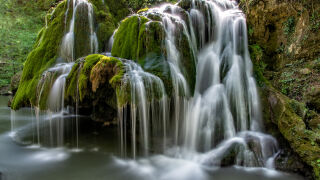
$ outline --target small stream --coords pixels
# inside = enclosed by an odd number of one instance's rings
[[[270,179],[288,179],[293,180],[302,178],[273,170],[262,168],[247,168],[236,166],[225,168],[216,168],[198,164],[193,161],[175,158],[166,155],[152,155],[148,158],[143,158],[139,157],[135,160],[120,158],[120,145],[118,142],[118,132],[116,127],[106,127],[102,128],[100,123],[95,124],[89,117],[80,117],[78,143],[80,149],[75,149],[71,140],[66,140],[66,147],[54,148],[43,147],[36,144],[32,144],[30,140],[21,138],[20,132],[24,132],[23,136],[27,136],[28,129],[36,119],[30,108],[25,108],[20,110],[15,113],[15,132],[11,132],[11,110],[7,106],[8,97],[0,96],[0,164],[1,180],[43,180],[70,179],[85,180],[89,179],[94,180],[104,179],[117,180],[173,180],[188,179],[192,180],[196,179],[200,180],[211,179],[224,180],[235,179],[239,180]],[[65,121],[72,121],[73,116],[65,117]],[[31,129],[29,133],[34,133]]]

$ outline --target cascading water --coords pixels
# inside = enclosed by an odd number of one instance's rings
[[[98,52],[98,40],[94,28],[94,13],[93,9],[92,4],[85,0],[68,0],[67,4],[68,4],[67,10],[65,14],[65,22],[66,28],[68,23],[68,14],[72,8],[72,17],[70,23],[69,30],[64,36],[62,41],[60,54],[66,61],[71,62],[84,55],[92,54]],[[77,38],[77,34],[81,34],[81,33],[86,35],[84,36],[79,35],[83,39]],[[82,23],[79,25],[77,25],[77,21]],[[84,33],[81,31],[87,31]]]
[[[36,130],[37,137],[33,141],[39,145],[46,144],[52,147],[62,147],[64,144],[64,133],[65,129],[64,114],[67,113],[64,103],[64,99],[66,79],[68,75],[71,70],[74,63],[62,63],[55,66],[56,67],[50,68],[44,72],[40,81],[38,85],[38,94],[37,92],[38,100],[38,106],[34,108],[36,117],[36,121],[34,127]],[[41,111],[41,98],[46,98],[43,96],[44,90],[49,92],[47,99],[45,99],[45,106],[49,109],[46,111]]]
[[[239,178],[242,174],[245,180],[249,173],[255,180],[257,174],[273,178],[278,173],[274,170],[274,162],[279,150],[277,142],[272,136],[263,134],[263,129],[259,98],[248,50],[246,20],[243,13],[239,10],[235,1],[229,0],[182,0],[174,5],[168,4],[140,12],[137,16],[144,16],[147,23],[138,28],[151,28],[159,23],[161,27],[156,27],[161,37],[161,56],[148,58],[143,62],[118,58],[121,62],[121,73],[114,76],[122,78],[120,83],[113,84],[109,82],[113,89],[106,89],[117,95],[119,137],[119,142],[115,141],[114,128],[107,121],[102,129],[100,124],[87,117],[83,118],[91,125],[80,130],[86,133],[81,140],[83,152],[73,156],[71,152],[79,152],[78,131],[78,118],[80,95],[78,78],[75,99],[75,110],[65,105],[65,94],[67,78],[75,63],[79,63],[77,79],[81,74],[87,59],[74,62],[77,58],[98,52],[98,41],[95,32],[93,6],[86,0],[68,0],[65,15],[65,35],[62,40],[60,56],[57,60],[57,64],[43,73],[38,84],[36,104],[30,110],[35,113],[36,118],[31,117],[32,123],[18,121],[28,119],[19,115],[20,112],[11,111],[11,136],[16,139],[23,138],[23,143],[36,145],[19,147],[19,156],[9,160],[5,156],[10,157],[12,149],[17,148],[16,144],[7,144],[0,149],[2,156],[0,160],[0,177],[3,171],[3,164],[30,176],[20,176],[29,179],[43,179],[52,175],[54,177],[88,179],[92,178],[119,179],[218,179]],[[188,56],[196,69],[195,85],[191,85],[190,75],[186,69],[186,61]],[[117,38],[117,29],[108,42],[107,51],[111,51]],[[161,66],[156,72],[147,68],[155,64]],[[181,48],[181,43],[185,43],[189,52]],[[114,100],[100,98],[108,101],[115,108]],[[124,158],[132,158],[135,160],[117,158],[112,155],[120,155]],[[153,33],[153,29],[146,29],[147,36]],[[40,166],[46,175],[38,175]],[[105,69],[116,72],[117,66]],[[0,135],[0,143],[7,143]],[[77,148],[70,151],[64,146]],[[99,98],[101,91],[97,91],[95,95]],[[55,149],[38,148],[43,146]],[[106,87],[100,87],[103,93]],[[102,0],[103,5],[109,2]],[[148,38],[142,40],[154,40]],[[32,168],[26,168],[26,164]],[[112,55],[108,52],[107,57]],[[75,177],[73,173],[78,173]]]
[[[33,126],[37,138],[33,138],[33,142],[39,145],[44,144],[53,147],[60,147],[64,146],[65,132],[67,129],[71,129],[76,132],[76,146],[78,149],[78,120],[77,115],[78,109],[75,110],[76,114],[76,127],[69,128],[65,126],[71,122],[65,122],[65,114],[69,113],[64,104],[66,79],[71,70],[75,60],[79,57],[98,52],[98,42],[94,27],[94,14],[92,4],[85,0],[67,0],[67,9],[65,13],[65,28],[67,32],[64,35],[60,49],[60,58],[57,59],[57,62],[69,62],[67,63],[58,63],[52,68],[50,68],[44,72],[38,84],[37,97],[37,104],[34,108],[36,119]],[[70,22],[68,21],[69,13],[72,15]],[[42,109],[49,109],[46,111],[40,110]],[[14,116],[12,122],[14,125]],[[75,108],[79,108],[77,104]],[[69,23],[69,28],[66,27]]]
[[[165,44],[167,59],[170,69],[170,73],[173,86],[173,98],[163,98],[160,103],[155,101],[156,97],[147,93],[155,91],[150,84],[154,81],[161,85],[161,80],[150,74],[145,72],[135,64],[136,68],[128,68],[124,80],[124,84],[130,83],[131,98],[128,104],[119,107],[121,134],[122,138],[126,137],[128,131],[132,134],[131,144],[135,158],[138,144],[142,144],[144,151],[154,151],[150,144],[157,137],[149,132],[160,128],[164,135],[165,146],[176,145],[178,150],[166,149],[172,156],[192,159],[204,164],[223,165],[232,165],[268,167],[272,167],[272,160],[278,150],[277,143],[273,137],[258,132],[264,129],[262,128],[260,104],[256,85],[252,73],[252,66],[248,50],[246,20],[243,14],[238,8],[236,2],[225,0],[220,1],[214,0],[193,0],[184,2],[190,2],[190,8],[186,11],[177,5],[165,5],[160,8],[150,9],[142,14],[146,17],[151,14],[155,14],[159,16],[166,33]],[[186,79],[181,71],[181,60],[180,53],[177,49],[176,32],[178,30],[186,35],[193,52],[196,57],[197,67],[196,87],[193,98],[188,98],[190,94]],[[164,115],[152,113],[156,110],[166,113],[166,120]],[[127,88],[122,87],[121,93],[129,92]],[[180,16],[181,12],[185,12],[187,19]],[[164,126],[159,128],[156,124],[160,124],[162,121]],[[165,124],[175,124],[168,128]],[[166,94],[160,85],[161,93]],[[167,106],[173,101],[173,107]],[[123,151],[129,147],[122,146]],[[135,136],[140,136],[140,140]],[[130,143],[121,141],[125,144]]]
[[[122,153],[124,155],[126,154],[127,144],[126,129],[129,124],[131,125],[131,137],[132,154],[134,158],[137,153],[137,142],[139,138],[143,145],[143,154],[147,156],[149,148],[149,141],[150,133],[152,133],[156,136],[160,136],[162,133],[164,141],[166,138],[166,129],[168,116],[167,115],[167,98],[164,85],[159,77],[146,72],[138,65],[132,61],[127,61],[123,60],[127,72],[124,76],[121,88],[118,94],[118,100],[124,99],[130,96],[131,104],[128,110],[126,105],[119,107],[120,137]],[[131,122],[127,122],[127,117],[131,117]],[[138,137],[135,135],[139,132]],[[150,122],[150,118],[152,118],[152,122]],[[121,102],[117,103],[121,105]]]

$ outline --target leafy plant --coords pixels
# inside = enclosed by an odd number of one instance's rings
[[[294,32],[295,30],[296,21],[295,23],[295,17],[291,17],[293,16],[289,17],[285,23],[284,24],[284,34],[288,36]]]
[[[44,21],[45,11],[40,9],[37,5],[40,5],[33,0],[28,1],[6,0],[0,0],[0,40],[1,44],[0,49],[0,87],[6,86],[10,84],[11,77],[16,73],[21,70],[24,62],[28,54],[31,50],[36,39],[38,32],[43,25]]]
[[[313,32],[319,31],[320,25],[320,20],[319,13],[315,11],[314,11],[311,16],[310,20],[311,22],[310,27]]]

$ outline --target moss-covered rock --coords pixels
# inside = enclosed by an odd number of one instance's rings
[[[64,14],[66,10],[66,4],[64,0],[57,6],[50,19],[47,27],[43,28],[40,32],[36,43],[32,52],[28,55],[23,71],[18,90],[12,103],[12,108],[17,109],[23,106],[30,104],[36,104],[36,91],[37,85],[42,73],[47,69],[53,65],[58,57],[58,50],[60,46],[63,35],[64,29]]]
[[[92,68],[90,76],[90,81],[92,84],[92,92],[96,92],[99,87],[99,86],[103,86],[105,83],[109,84],[114,88],[115,88],[120,85],[121,80],[123,75],[124,75],[124,69],[123,65],[121,61],[117,59],[112,57],[109,57],[103,56],[96,65]]]
[[[307,92],[306,96],[305,96],[307,104],[309,107],[319,112],[320,112],[320,88],[315,88],[311,90],[312,91]]]
[[[122,21],[120,26],[118,30],[115,35],[115,38],[112,50],[112,56],[120,57],[122,58],[134,60],[138,60],[139,56],[137,51],[139,42],[139,37],[140,29],[144,29],[143,28],[146,22],[148,22],[148,19],[143,16],[139,16],[135,15],[130,17],[129,17]]]
[[[155,13],[147,13],[148,9],[141,11],[139,15],[134,15],[123,20],[118,30],[115,35],[114,43],[112,49],[112,56],[133,60],[137,62],[147,71],[160,77],[163,81],[168,95],[171,95],[172,87],[169,67],[167,58],[168,54],[165,43],[166,37],[165,27],[161,21],[162,17]],[[177,23],[174,34],[175,38],[175,43],[180,54],[180,68],[189,85],[189,89],[193,92],[195,87],[196,67],[194,54],[188,38],[184,31],[183,26]]]
[[[320,20],[320,18],[314,15],[320,13],[320,5],[310,0],[302,1],[294,1],[290,2],[286,1],[270,0],[259,0],[253,1],[245,0],[240,2],[240,6],[245,11],[247,18],[249,34],[249,40],[251,44],[259,44],[262,48],[268,57],[264,60],[269,69],[278,70],[282,68],[293,59],[315,59],[319,53],[316,42],[320,39],[319,32],[320,34],[319,28],[315,31],[313,30],[314,24],[317,24]]]
[[[121,80],[124,73],[124,69],[123,65],[121,61],[115,58],[97,54],[94,54],[78,60],[73,67],[66,81],[66,91],[65,98],[74,101],[79,100],[80,103],[87,99],[94,99],[99,87],[108,86],[109,89],[116,89],[118,85],[120,85]]]
[[[74,58],[77,59],[81,57],[85,56],[94,52],[95,47],[93,42],[91,42],[92,34],[91,30],[95,30],[96,29],[92,29],[88,15],[90,9],[89,8],[86,3],[80,3],[77,7],[76,14],[75,12],[74,37]]]
[[[106,119],[103,121],[113,121],[113,119],[116,115],[117,108],[116,91],[120,85],[122,78],[124,74],[124,67],[123,63],[119,60],[115,58],[97,54],[94,54],[78,60],[73,67],[66,81],[66,90],[65,99],[68,105],[72,105],[77,104],[80,109],[84,109],[97,119],[103,119],[105,113],[111,113],[110,119]]]
[[[61,60],[59,58],[60,54],[59,51],[63,36],[69,29],[71,19],[73,14],[72,1],[69,1],[69,10],[68,7],[68,0],[64,0],[57,5],[52,12],[50,11],[46,17],[46,26],[40,31],[36,42],[25,63],[19,87],[12,103],[12,108],[17,109],[23,106],[27,106],[31,104],[37,105],[37,86],[43,72]],[[119,21],[130,13],[128,10],[127,5],[119,6],[118,9],[126,9],[125,13],[117,14],[113,11],[110,11],[111,2],[103,5],[101,0],[91,0],[94,11],[95,22],[93,22],[99,40],[98,42],[100,46],[99,51],[104,53],[107,49],[106,45],[116,26]],[[75,27],[75,46],[76,58],[89,54],[82,49],[91,49],[89,48],[82,48],[83,46],[87,46],[89,41],[88,28],[82,28],[88,26],[88,21],[85,16],[80,15],[88,10],[85,6],[79,13],[81,13],[76,20]],[[112,3],[117,4],[117,1],[113,0]]]
[[[268,87],[264,87],[262,93],[266,127],[269,131],[272,124],[276,126],[275,132],[279,131],[284,138],[289,144],[293,151],[297,153],[302,160],[311,167],[313,168],[314,175],[316,179],[320,179],[320,168],[317,162],[319,158],[320,150],[320,144],[316,142],[318,142],[320,138],[319,133],[312,131],[309,129],[301,116],[303,116],[303,108],[298,104],[278,92],[274,88]]]

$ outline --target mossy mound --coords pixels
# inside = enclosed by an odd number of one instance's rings
[[[80,109],[85,109],[90,112],[93,116],[98,117],[102,119],[105,113],[110,113],[113,115],[109,117],[116,117],[117,105],[116,93],[116,89],[120,86],[122,78],[124,74],[124,67],[123,63],[119,60],[115,58],[97,54],[93,54],[81,59],[77,60],[72,69],[66,81],[66,90],[65,99],[68,105],[75,105],[77,102]],[[110,121],[113,119],[109,120],[108,119],[105,121]]]
[[[169,69],[169,63],[167,57],[167,51],[165,42],[166,38],[166,34],[164,26],[161,20],[161,15],[148,13],[146,8],[139,14],[134,15],[122,21],[118,30],[115,35],[114,42],[112,49],[112,56],[133,60],[140,64],[146,71],[156,75],[162,79],[165,85],[167,93],[170,97],[172,90],[172,84]],[[194,54],[187,36],[184,32],[183,27],[178,24],[174,35],[176,36],[175,43],[177,47],[177,51],[181,52],[180,57],[181,61],[179,66],[189,85],[189,89],[193,92],[195,87],[196,67]]]
[[[69,29],[70,21],[72,17],[72,12],[73,10],[69,3],[69,10],[66,14],[68,7],[67,0],[63,0],[57,5],[52,12],[49,12],[46,17],[46,25],[39,33],[36,42],[25,63],[18,90],[13,100],[11,107],[16,110],[23,106],[37,105],[37,86],[43,72],[57,63],[63,61],[60,57],[59,51],[63,36]],[[103,4],[101,0],[91,0],[94,11],[94,25],[98,38],[99,48],[99,52],[103,52],[107,49],[106,45],[113,32],[115,29],[116,25],[119,21],[118,18],[123,18],[129,14],[127,11],[120,15],[116,14],[112,11],[109,10],[108,4]],[[80,50],[79,57],[84,56],[89,53]],[[120,10],[122,8],[127,9],[127,5],[119,6]],[[81,41],[87,41],[88,37],[80,38]],[[82,32],[74,32],[80,34],[86,34],[78,28],[77,29]],[[72,4],[72,1],[68,2]]]
[[[17,109],[23,106],[30,104],[36,104],[36,99],[37,85],[42,73],[47,69],[53,65],[54,65],[58,56],[58,49],[59,49],[64,30],[64,14],[66,10],[66,5],[65,0],[58,5],[48,21],[48,26],[42,29],[39,34],[37,40],[35,44],[32,52],[28,55],[23,71],[18,90],[13,101],[12,105],[12,109]]]
[[[66,93],[65,96],[66,99],[71,98],[74,102],[78,99],[81,102],[85,100],[85,99],[89,99],[94,97],[94,93],[97,93],[99,89],[104,86],[107,86],[112,89],[113,88],[115,89],[120,84],[122,77],[124,73],[124,69],[123,65],[121,61],[115,58],[97,54],[94,54],[78,60],[73,67],[67,79]]]

